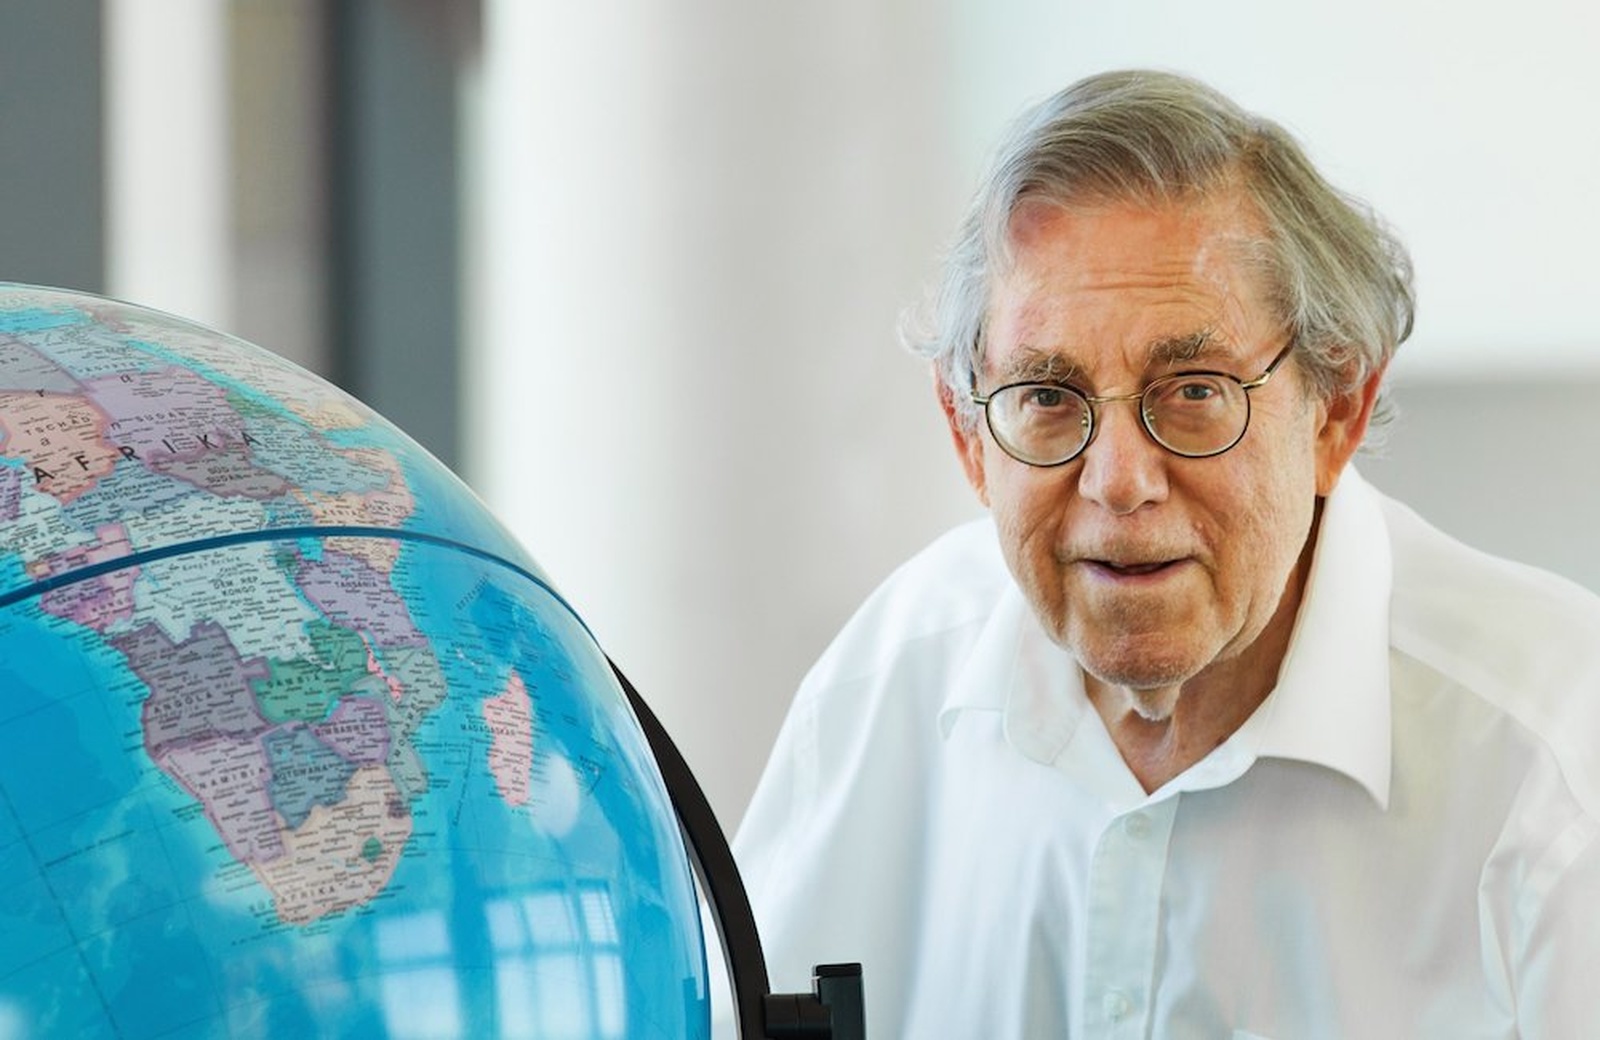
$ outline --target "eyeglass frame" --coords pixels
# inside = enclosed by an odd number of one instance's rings
[[[1209,376],[1230,379],[1244,391],[1245,415],[1237,436],[1224,446],[1211,451],[1192,453],[1180,451],[1163,442],[1150,427],[1148,414],[1143,406],[1138,409],[1139,426],[1152,442],[1162,449],[1180,458],[1210,458],[1226,453],[1242,441],[1248,429],[1252,413],[1250,392],[1266,384],[1292,351],[1296,341],[1291,337],[1258,377],[1245,381],[1232,373],[1210,370],[1194,370],[1175,372],[1153,379],[1136,393],[1098,396],[1087,394],[1067,384],[1030,380],[1006,384],[983,396],[977,393],[975,372],[969,395],[972,402],[983,407],[985,423],[996,443],[1008,456],[1025,465],[1041,468],[1051,468],[1064,465],[1080,457],[1093,441],[1098,429],[1098,405],[1121,401],[1142,401],[1152,388],[1168,380],[1188,377]],[[1045,463],[1029,461],[1016,454],[995,430],[989,404],[996,396],[1016,387],[1046,387],[1072,394],[1085,402],[1088,428],[1082,443],[1073,453],[1058,461]]]

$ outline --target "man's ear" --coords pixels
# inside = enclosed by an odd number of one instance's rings
[[[1343,470],[1361,444],[1370,422],[1384,374],[1381,367],[1360,385],[1325,403],[1325,417],[1316,441],[1317,470],[1316,477],[1317,494],[1322,497],[1330,494]]]
[[[981,433],[974,423],[969,425],[955,401],[954,393],[936,369],[933,376],[941,408],[945,415],[954,446],[968,480],[980,500],[985,506],[989,505],[984,466],[984,447]]]

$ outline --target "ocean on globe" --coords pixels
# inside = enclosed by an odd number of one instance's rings
[[[710,1035],[704,940],[687,856],[649,748],[601,652],[546,576],[458,479],[395,428],[340,390],[263,350],[178,318],[98,297],[17,285],[0,286],[0,1038],[517,1037],[582,1040]],[[577,489],[550,488],[551,508]]]

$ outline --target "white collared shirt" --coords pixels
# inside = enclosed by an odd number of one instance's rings
[[[1151,795],[1141,790],[1084,694],[1077,664],[1044,634],[1004,567],[991,523],[959,527],[908,563],[868,600],[804,681],[734,846],[756,908],[775,989],[804,990],[815,962],[862,961],[870,1038],[1194,1037],[1600,1037],[1600,864],[1600,601],[1565,580],[1479,554],[1449,540],[1348,472],[1326,506],[1310,579],[1276,689],[1225,744]]]

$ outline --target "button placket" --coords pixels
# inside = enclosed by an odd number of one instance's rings
[[[1099,1038],[1142,1038],[1149,1012],[1149,993],[1158,945],[1160,907],[1166,867],[1168,842],[1181,795],[1153,805],[1148,805],[1113,820],[1102,833],[1092,858],[1088,892],[1087,971],[1085,981],[1085,1036]]]

